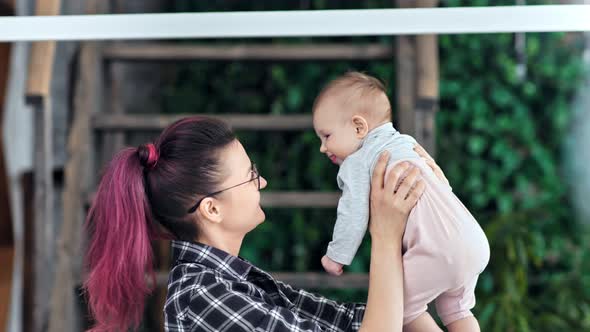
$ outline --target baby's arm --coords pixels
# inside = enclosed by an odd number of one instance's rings
[[[337,212],[337,218],[333,234],[333,238],[328,247],[326,256],[334,263],[345,265],[349,265],[354,257],[362,241],[367,229],[369,213],[370,176],[368,170],[362,162],[349,157],[343,163],[338,174],[338,182],[339,186],[342,191],[342,196],[339,201]],[[337,273],[337,265],[331,264],[327,265],[323,265],[329,273],[331,266]],[[324,257],[321,261],[331,263]]]

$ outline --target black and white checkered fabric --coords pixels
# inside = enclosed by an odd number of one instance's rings
[[[205,244],[173,241],[172,246],[175,263],[169,275],[167,300],[164,309],[166,331],[202,331],[215,332],[229,331],[233,332],[252,331],[294,332],[299,331],[358,331],[365,311],[365,304],[342,304],[284,284],[245,260]]]

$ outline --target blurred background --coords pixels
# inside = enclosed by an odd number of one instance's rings
[[[162,128],[182,114],[211,114],[231,120],[244,146],[269,184],[263,205],[268,220],[246,237],[240,255],[263,269],[276,272],[292,283],[342,301],[365,301],[370,248],[366,240],[342,279],[326,278],[319,262],[331,237],[336,214],[335,204],[337,167],[318,151],[320,142],[309,125],[261,122],[263,129],[241,123],[234,115],[284,115],[305,121],[315,97],[324,84],[348,70],[358,70],[376,76],[386,83],[393,109],[393,124],[404,132],[416,135],[433,155],[446,174],[454,190],[484,228],[491,246],[491,260],[478,285],[475,312],[483,331],[590,331],[590,199],[590,72],[590,38],[588,33],[506,33],[427,36],[247,39],[77,43],[60,42],[44,48],[26,43],[0,44],[0,131],[0,279],[0,327],[12,331],[79,331],[90,324],[79,287],[83,274],[81,222],[103,164],[122,146],[136,146],[154,139]],[[394,1],[262,1],[112,0],[107,2],[63,0],[53,9],[62,14],[344,9],[570,4],[584,1],[490,1],[486,0]],[[161,241],[155,243],[159,284],[146,309],[141,331],[162,331],[162,307],[165,296],[165,274],[170,263],[168,243]],[[2,2],[0,15],[33,15],[40,2],[15,0]],[[28,62],[36,53],[43,60],[50,54],[49,72]],[[45,76],[47,85],[35,88],[31,80],[41,82]]]

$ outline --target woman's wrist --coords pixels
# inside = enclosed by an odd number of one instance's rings
[[[379,236],[375,236],[371,238],[372,253],[398,253],[402,246],[402,241],[401,237],[391,237]]]
[[[374,227],[370,232],[371,237],[372,241],[388,243],[396,242],[401,243],[402,238],[404,233],[406,224],[405,220],[399,220],[396,218],[389,217],[388,220],[372,220],[371,223],[375,222],[375,225],[381,225],[386,227]]]

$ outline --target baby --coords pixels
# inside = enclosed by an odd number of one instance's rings
[[[320,152],[324,153],[334,163],[340,165],[337,181],[342,193],[337,210],[337,218],[332,239],[322,260],[323,268],[332,275],[342,274],[342,266],[350,264],[367,230],[369,215],[369,199],[371,175],[379,155],[384,151],[389,151],[390,157],[388,171],[397,163],[405,161],[420,169],[422,178],[426,185],[425,192],[410,214],[403,240],[404,294],[404,331],[441,331],[427,312],[427,305],[434,300],[438,314],[449,331],[479,331],[478,323],[470,311],[475,305],[474,291],[478,277],[489,261],[489,245],[483,231],[475,219],[455,195],[449,185],[438,178],[414,150],[416,142],[411,136],[400,134],[391,124],[391,107],[382,83],[375,78],[358,72],[349,72],[329,83],[316,98],[313,108],[313,125],[321,141]]]

